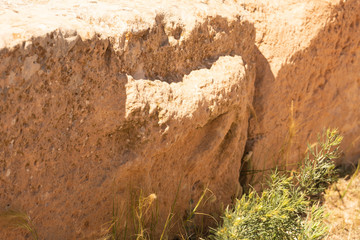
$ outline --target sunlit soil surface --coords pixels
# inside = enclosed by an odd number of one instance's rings
[[[329,226],[330,235],[325,239],[330,240],[340,240],[353,239],[360,240],[360,175],[359,170],[352,175],[348,175],[343,178],[339,179],[339,181],[331,186],[326,192],[325,197],[325,202],[324,204],[326,211],[329,215],[326,221]]]

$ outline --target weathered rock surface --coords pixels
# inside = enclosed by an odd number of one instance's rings
[[[218,201],[207,203],[202,212],[217,212],[221,203],[228,204],[239,190],[239,173],[250,166],[242,163],[243,155],[251,156],[251,169],[272,168],[276,162],[292,164],[301,158],[306,140],[312,140],[323,127],[338,127],[345,138],[343,146],[346,159],[353,162],[360,154],[360,4],[357,0],[339,1],[238,1],[152,1],[151,7],[146,1],[38,1],[0,1],[0,207],[24,209],[31,216],[42,239],[93,239],[100,236],[103,224],[111,221],[113,200],[119,201],[120,212],[126,212],[131,192],[142,190],[144,194],[157,193],[159,222],[157,231],[161,231],[166,217],[176,196],[176,214],[180,219],[199,197],[207,185],[213,192]],[[8,232],[0,232],[1,239],[17,239],[21,236]]]
[[[251,118],[248,138],[247,151],[252,151],[253,162],[256,169],[267,169],[279,162],[283,164],[288,163],[290,168],[294,167],[294,163],[301,161],[305,151],[307,141],[314,142],[317,138],[317,134],[325,128],[338,128],[344,137],[342,147],[344,155],[341,160],[347,163],[357,162],[360,154],[360,5],[360,1],[350,0],[346,1],[282,1],[281,6],[273,5],[268,1],[249,3],[248,8],[254,5],[260,10],[255,15],[255,27],[257,32],[256,43],[259,50],[257,64],[257,75],[255,84],[254,107],[257,119]]]
[[[26,209],[33,218],[41,237],[45,239],[78,239],[99,237],[101,227],[111,219],[113,199],[119,199],[120,212],[127,209],[131,191],[141,189],[143,194],[156,193],[160,206],[158,213],[161,217],[159,223],[160,232],[180,185],[176,207],[177,217],[182,217],[192,202],[196,202],[206,186],[212,190],[220,202],[229,203],[236,190],[240,188],[238,181],[241,157],[245,148],[249,115],[247,110],[253,99],[255,72],[254,40],[256,35],[253,26],[248,22],[219,8],[213,16],[189,6],[183,10],[194,14],[192,19],[182,19],[178,12],[155,12],[149,8],[141,15],[132,13],[124,17],[116,10],[123,7],[109,3],[87,3],[83,1],[74,13],[71,3],[62,8],[51,2],[20,6],[18,11],[41,25],[45,30],[40,32],[27,20],[18,19],[19,35],[10,34],[14,29],[15,20],[7,19],[9,13],[1,16],[1,21],[10,31],[5,35],[1,52],[1,155],[2,183],[0,204],[7,207]],[[47,22],[34,13],[39,9],[55,15],[54,22]],[[206,212],[218,210],[220,206],[210,204]],[[65,23],[66,29],[57,29],[59,23]],[[98,11],[89,11],[94,6],[100,6]],[[134,8],[141,10],[145,3]],[[29,38],[25,43],[17,39]],[[197,3],[207,8],[206,4]]]

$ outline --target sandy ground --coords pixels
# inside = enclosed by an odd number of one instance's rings
[[[330,240],[340,240],[351,239],[356,240],[360,239],[360,175],[358,171],[352,175],[348,175],[344,178],[341,179],[330,188],[326,191],[325,200],[325,205],[326,211],[329,215],[327,222],[329,225],[330,235],[325,239]]]

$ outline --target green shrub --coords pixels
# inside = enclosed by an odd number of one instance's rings
[[[340,153],[339,149],[339,145],[343,138],[339,134],[337,130],[332,130],[328,129],[322,134],[324,135],[318,137],[318,143],[308,146],[308,150],[306,154],[304,163],[300,168],[299,172],[296,176],[302,191],[312,198],[318,198],[320,194],[322,194],[329,185],[337,181],[337,176],[333,160],[339,157]]]
[[[323,222],[324,216],[324,212],[316,199],[324,192],[328,185],[336,181],[336,177],[335,165],[332,160],[339,156],[339,150],[338,146],[342,139],[337,130],[327,130],[319,139],[317,144],[308,147],[308,152],[303,163],[298,172],[292,172],[292,174],[281,174],[277,171],[270,175],[266,190],[259,195],[253,188],[248,195],[243,195],[241,199],[237,200],[233,208],[227,208],[223,217],[223,224],[218,228],[213,230],[213,234],[212,238],[217,240],[238,239],[295,239],[299,240],[316,239],[321,239],[325,237],[327,233],[327,227]]]
[[[270,176],[269,188],[263,192],[261,196],[253,189],[249,195],[244,195],[241,199],[236,201],[234,209],[227,209],[224,218],[223,226],[216,231],[215,239],[292,239],[300,233],[301,229],[301,214],[307,209],[308,202],[303,194],[294,186],[292,177],[288,178],[276,172]]]

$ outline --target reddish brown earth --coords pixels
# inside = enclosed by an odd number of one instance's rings
[[[111,220],[113,201],[117,199],[120,212],[128,212],[131,192],[156,193],[159,221],[155,233],[159,235],[175,198],[176,219],[183,219],[207,186],[217,197],[201,208],[202,212],[215,214],[235,196],[241,193],[239,179],[246,171],[269,169],[277,163],[291,167],[302,158],[307,140],[312,142],[323,127],[338,127],[343,136],[344,159],[355,162],[360,153],[360,3],[356,0],[292,1],[249,0],[241,1],[155,1],[150,5],[145,1],[45,1],[0,1],[0,209],[22,209],[31,216],[41,239],[95,239],[101,236],[105,224]],[[24,234],[1,230],[0,239],[20,239]]]

